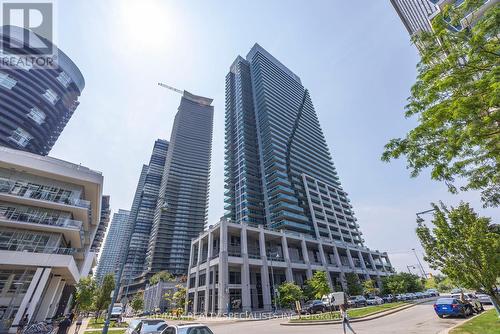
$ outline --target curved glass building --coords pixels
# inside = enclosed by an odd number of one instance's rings
[[[41,40],[46,44],[50,44],[50,42],[23,28],[12,26],[2,26],[0,32],[0,145],[42,155],[48,154],[77,107],[79,103],[78,99],[85,86],[84,79],[78,67],[61,51],[57,51],[57,63],[50,67],[40,67],[35,63],[23,61],[23,51],[27,55],[36,55],[36,49],[32,49],[23,41],[37,39]],[[8,48],[15,45],[15,49]],[[29,39],[24,38],[28,35]]]

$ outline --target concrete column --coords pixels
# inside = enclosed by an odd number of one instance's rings
[[[272,311],[272,300],[270,290],[269,274],[269,270],[267,261],[267,257],[265,239],[265,235],[264,231],[263,226],[260,226],[259,237],[259,243],[260,255],[262,260],[261,273],[261,283],[262,287],[263,303],[264,311]]]
[[[335,244],[333,247],[334,257],[338,267],[340,270],[340,278],[342,289],[345,291],[347,291],[347,286],[345,274],[343,266],[341,262],[337,246]]]
[[[361,251],[358,251],[358,257],[361,263],[361,267],[362,267],[364,273],[365,279],[370,279],[364,259],[364,258]]]
[[[334,287],[333,284],[328,267],[328,264],[325,256],[322,242],[319,242],[318,245],[320,255],[320,259],[324,268],[324,269],[327,274],[328,281],[330,289],[333,291]]]
[[[283,254],[287,267],[285,272],[286,276],[286,281],[291,282],[293,282],[293,276],[291,266],[291,262],[289,256],[288,246],[286,237],[284,234],[281,238],[283,251]]]
[[[53,302],[50,308],[48,313],[47,318],[52,318],[55,314],[59,305],[60,300],[62,295],[63,290],[66,285],[66,284],[65,280],[62,279],[59,284],[57,288],[56,294]]]
[[[242,312],[247,312],[245,311],[251,312],[251,302],[250,279],[250,273],[248,255],[247,224],[242,224],[241,232],[240,236],[241,242],[241,252],[243,263],[241,267],[241,275],[242,283],[241,281],[242,293]]]
[[[62,278],[61,276],[54,276],[49,280],[48,286],[42,299],[41,300],[39,309],[35,318],[35,321],[43,321],[47,319],[50,308],[53,303],[56,296],[57,290]]]
[[[378,269],[377,268],[375,264],[375,262],[373,258],[373,255],[370,253],[368,253],[369,257],[369,259],[371,266],[373,269],[373,271],[376,271],[378,276],[380,274]]]
[[[198,243],[198,250],[197,267],[195,275],[195,287],[194,296],[193,307],[193,311],[195,314],[198,313],[198,304],[199,284],[199,277],[201,260],[203,244],[203,240],[201,238]]]
[[[219,315],[227,312],[228,310],[229,295],[228,286],[228,246],[227,242],[228,238],[227,222],[223,219],[220,224],[220,244],[219,265],[219,269],[218,300],[218,313]]]
[[[349,248],[348,249],[347,247],[346,252],[350,266],[354,271],[356,267],[355,267],[353,259]]]
[[[307,270],[306,273],[307,279],[311,279],[312,277],[312,272],[310,260],[309,258],[307,246],[305,240],[303,236],[302,237],[301,241],[301,245],[304,261],[304,262],[307,266]]]
[[[208,242],[207,253],[207,266],[206,275],[205,294],[204,313],[207,314],[210,312],[209,298],[210,292],[210,276],[213,270],[210,266],[210,261],[212,257],[213,249],[212,245],[213,241],[213,234],[211,229],[209,229],[208,234],[208,239],[207,244]]]
[[[35,315],[36,310],[41,298],[50,276],[51,270],[51,268],[43,268],[43,272],[39,279],[38,284],[36,288],[31,297],[27,311],[29,315],[30,321]]]
[[[35,272],[32,280],[26,292],[12,323],[13,328],[12,326],[9,332],[16,333],[16,328],[20,321],[24,315],[26,309],[29,305],[30,300],[41,277],[45,270],[45,268],[38,268]],[[29,314],[30,318],[33,314]]]

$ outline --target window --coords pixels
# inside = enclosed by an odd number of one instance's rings
[[[12,135],[9,138],[20,146],[22,147],[26,147],[29,142],[33,137],[26,131],[21,128],[17,128],[17,129],[13,131]]]
[[[57,78],[58,81],[66,88],[68,87],[71,82],[71,78],[63,71],[64,72],[61,72]]]
[[[46,114],[39,109],[35,107],[33,108],[31,108],[29,114],[28,112],[28,117],[30,118],[38,124],[40,125],[44,123],[46,116]]]
[[[16,85],[17,81],[7,75],[7,74],[0,72],[0,86],[5,87],[3,88],[11,89]]]
[[[57,94],[52,90],[51,89],[47,89],[45,93],[42,96],[49,102],[54,105],[55,105],[59,98]]]
[[[240,272],[230,271],[229,274],[229,284],[241,284],[241,274]]]

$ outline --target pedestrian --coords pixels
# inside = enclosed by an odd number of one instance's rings
[[[27,314],[26,313],[19,322],[18,325],[17,330],[17,334],[21,334],[26,326],[28,325],[29,319],[29,315]]]
[[[344,334],[346,334],[346,326],[352,333],[356,334],[356,333],[352,328],[349,321],[350,319],[346,308],[345,305],[340,305],[340,314],[342,319],[343,329]]]
[[[69,328],[71,325],[71,321],[68,315],[59,323],[58,327],[57,334],[67,334],[67,332]]]
[[[81,313],[79,313],[77,317],[76,322],[75,334],[77,334],[82,324],[83,320],[83,314]]]

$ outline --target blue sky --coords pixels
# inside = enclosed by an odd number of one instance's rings
[[[498,218],[498,211],[481,209],[478,194],[449,195],[442,184],[430,181],[428,172],[411,180],[402,160],[387,164],[379,161],[384,144],[392,137],[401,136],[416,123],[412,120],[404,120],[403,110],[410,88],[415,79],[418,54],[410,42],[408,34],[388,1],[293,0],[213,1],[191,0],[59,0],[57,44],[80,68],[86,80],[86,87],[80,99],[81,104],[60,137],[50,155],[104,172],[104,193],[111,195],[112,212],[130,208],[142,164],[148,162],[154,140],[159,138],[169,139],[173,120],[180,98],[177,94],[157,86],[158,81],[201,95],[214,98],[215,116],[209,214],[209,224],[216,223],[223,214],[224,86],[229,67],[237,55],[245,56],[255,42],[259,43],[300,77],[310,92],[344,188],[349,194],[368,247],[389,252],[392,261],[398,269],[407,271],[406,266],[417,264],[411,248],[421,249],[414,233],[416,212],[428,209],[430,202],[442,200],[451,205],[463,200],[470,201],[481,213]]]

